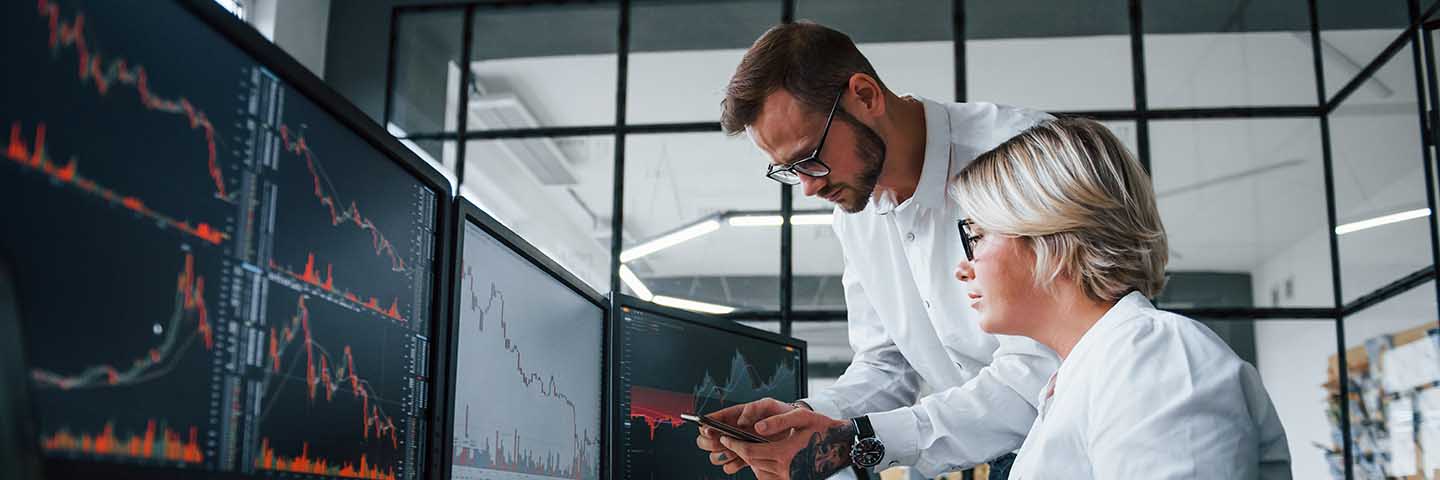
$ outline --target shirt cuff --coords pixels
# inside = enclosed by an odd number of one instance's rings
[[[811,407],[812,410],[831,418],[841,420],[848,420],[843,415],[837,403],[831,399],[820,396],[799,399]]]
[[[870,414],[869,417],[877,439],[883,443],[885,455],[875,469],[880,470],[902,465],[914,465],[918,458],[918,421],[911,407],[904,407],[881,413]]]

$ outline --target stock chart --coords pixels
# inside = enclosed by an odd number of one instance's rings
[[[0,171],[0,257],[15,265],[42,448],[50,458],[127,468],[184,468],[190,471],[360,478],[415,478],[420,472],[433,288],[438,193],[176,3],[66,0],[29,0],[0,4],[9,75],[0,80],[0,123],[7,135]]]
[[[554,478],[599,480],[600,451],[604,310],[538,268],[471,223],[466,225],[462,253],[455,398],[455,418],[451,474],[454,479],[531,479]]]
[[[621,337],[617,400],[624,419],[617,435],[620,454],[617,460],[622,479],[710,479],[731,478],[709,462],[706,453],[694,447],[698,428],[681,420],[682,413],[705,415],[727,407],[767,397],[789,402],[798,399],[800,392],[800,376],[796,370],[803,361],[801,352],[791,347],[633,309],[625,309],[620,318]],[[736,478],[754,478],[747,469]]]

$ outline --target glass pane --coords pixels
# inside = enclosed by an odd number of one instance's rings
[[[1409,24],[1407,0],[1379,0],[1360,2],[1349,0],[1317,0],[1317,7],[1320,29],[1322,59],[1325,76],[1326,98],[1333,98],[1334,94],[1357,76],[1362,69],[1376,58],[1381,51],[1399,35]],[[1360,90],[1384,96],[1394,93],[1399,88],[1385,82],[1367,81]],[[1397,54],[1409,57],[1408,51]],[[1428,8],[1429,2],[1420,2]]]
[[[1415,449],[1396,448],[1397,444],[1414,446],[1417,440],[1425,450],[1440,448],[1440,426],[1433,420],[1434,412],[1440,405],[1440,390],[1432,382],[1440,381],[1440,365],[1436,359],[1440,344],[1437,317],[1435,284],[1432,280],[1344,319],[1352,405],[1351,435],[1356,453],[1356,478],[1406,477],[1421,478],[1416,469],[1407,469],[1403,457],[1430,473],[1440,466],[1433,462],[1417,461]],[[1414,419],[1417,414],[1431,421],[1416,425]]]
[[[1335,327],[1333,320],[1267,320],[1255,321],[1256,366],[1286,433],[1290,453],[1293,478],[1308,479],[1343,478],[1341,474],[1331,475],[1342,464],[1338,452],[1332,455],[1329,451],[1337,447],[1338,431],[1332,422],[1326,384],[1330,358],[1336,354]]]
[[[1138,140],[1137,122],[1130,120],[1114,120],[1100,122],[1112,131],[1131,152],[1138,155]]]
[[[905,2],[904,8],[882,2],[859,0],[796,0],[797,18],[814,21],[845,33],[851,37],[891,91],[900,95],[912,94],[942,102],[954,101],[955,88],[952,9],[950,0],[915,0]]]
[[[627,122],[635,124],[677,122],[718,121],[725,88],[745,52],[758,37],[780,20],[781,6],[777,0],[709,0],[681,3],[647,0],[633,3],[631,13],[631,50],[628,61],[627,100]]]
[[[1247,119],[1243,120],[1151,121],[1152,175],[1161,216],[1167,231],[1170,250],[1170,272],[1216,272],[1247,277],[1251,295],[1218,295],[1191,293],[1218,303],[1196,306],[1257,307],[1330,307],[1334,306],[1319,123],[1313,119]]]
[[[401,143],[407,147],[419,157],[434,168],[448,175],[453,175],[455,168],[456,141],[399,139]]]
[[[394,83],[391,93],[390,131],[397,136],[455,130],[459,72],[462,39],[463,9],[441,11],[401,13],[397,20]]]
[[[967,66],[968,100],[1015,105],[1045,110],[1129,110],[1135,108],[1129,33],[1128,10],[1124,1],[1088,2],[988,2],[966,2]]]
[[[807,342],[809,392],[813,394],[818,390],[829,386],[848,366],[853,356],[853,352],[850,348],[848,338],[848,325],[843,317],[820,321],[793,322],[792,327],[792,335]]]
[[[1147,100],[1151,108],[1269,105],[1315,105],[1316,99],[1309,16],[1304,2],[1251,2],[1247,0],[1224,0],[1205,2],[1188,2],[1181,0],[1151,0],[1144,4]]]
[[[614,4],[562,5],[534,5],[477,9],[475,17],[471,67],[475,76],[474,91],[470,99],[468,129],[488,130],[564,126],[615,124],[618,10]],[[543,32],[543,41],[537,41],[538,32]]]
[[[779,184],[763,177],[764,160],[747,138],[705,133],[631,135],[626,137],[624,243],[621,260],[636,278],[625,285],[626,292],[646,297],[636,284],[656,296],[656,304],[681,299],[681,305],[721,313],[731,310],[779,310],[780,232],[778,226]],[[682,301],[702,302],[710,306],[698,306]]]
[[[467,160],[462,194],[592,287],[602,292],[609,292],[610,241],[614,161],[614,136],[590,136],[472,141],[467,144],[466,155]]]
[[[775,333],[780,333],[780,322],[773,320],[734,320],[738,323],[751,327]]]
[[[1381,96],[1368,92],[1358,92],[1333,111],[1330,118],[1343,294],[1348,302],[1432,263],[1420,132],[1412,58],[1408,45],[1376,73],[1375,79],[1393,87],[1392,95]]]
[[[794,277],[792,282],[794,310],[844,310],[846,306],[841,276],[844,268],[844,259],[840,244],[831,226],[834,204],[819,198],[805,197],[798,186],[793,191],[793,206],[796,216],[792,240],[793,252],[792,256]]]

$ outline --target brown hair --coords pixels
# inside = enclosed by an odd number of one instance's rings
[[[846,34],[807,20],[773,26],[759,38],[746,53],[728,84],[722,106],[721,126],[728,135],[738,135],[756,120],[767,97],[777,89],[785,89],[810,111],[825,112],[854,73],[865,73],[885,88],[874,68]]]

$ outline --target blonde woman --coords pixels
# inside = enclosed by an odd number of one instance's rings
[[[980,326],[989,333],[1029,337],[1053,349],[1063,361],[1039,395],[1039,413],[1018,455],[1010,479],[1199,479],[1291,478],[1285,433],[1254,367],[1239,359],[1216,335],[1192,319],[1156,309],[1150,301],[1164,287],[1168,245],[1148,175],[1111,132],[1097,122],[1081,118],[1045,121],[977,158],[952,178],[951,193],[967,217],[959,222],[967,259],[958,265],[955,277],[968,285],[972,306],[980,312]]]

